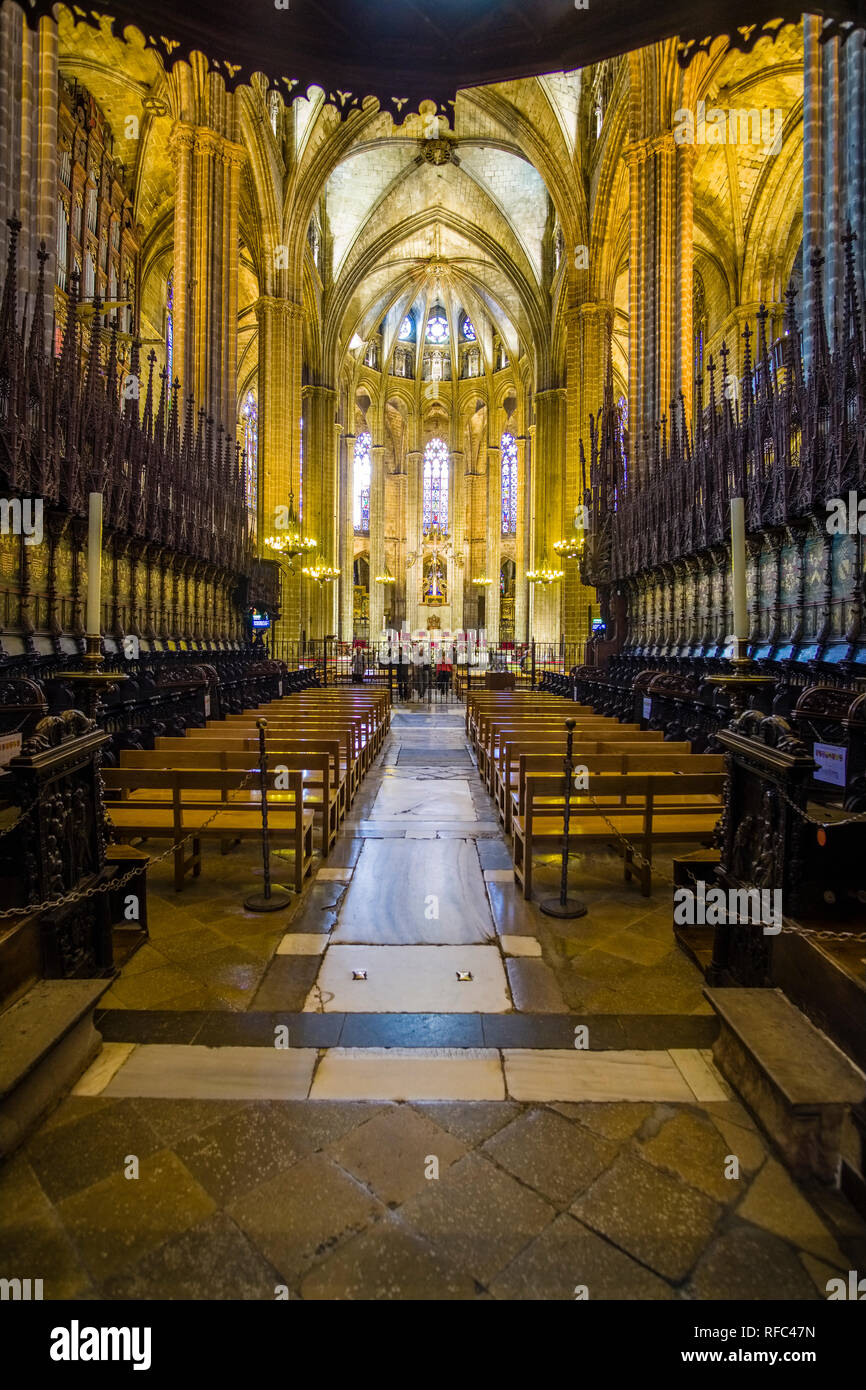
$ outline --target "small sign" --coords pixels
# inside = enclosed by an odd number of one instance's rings
[[[652,701],[651,697],[643,697],[643,719],[650,719],[652,715]]]
[[[818,743],[813,744],[813,756],[819,767],[814,774],[814,780],[843,788],[846,786],[847,750],[844,746]]]
[[[254,631],[260,631],[269,630],[271,626],[271,621],[269,616],[254,610],[252,616],[252,627]]]

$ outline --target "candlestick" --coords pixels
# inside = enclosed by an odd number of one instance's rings
[[[732,589],[735,649],[734,656],[738,659],[746,655],[745,648],[749,637],[746,580],[745,506],[743,497],[731,498],[731,533]]]
[[[101,636],[101,584],[103,495],[93,491],[89,496],[88,551],[87,572],[86,621],[86,633],[88,637]]]

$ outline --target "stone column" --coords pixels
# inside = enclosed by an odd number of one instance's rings
[[[289,506],[291,493],[297,510],[299,503],[300,480],[299,473],[300,450],[302,313],[301,306],[285,300],[263,295],[255,304],[259,328],[259,543],[267,537],[278,533],[276,524],[278,508]],[[284,568],[282,616],[274,636],[280,639],[297,639],[300,634],[300,577]]]
[[[304,527],[319,543],[314,562],[334,567],[337,555],[337,520],[335,502],[337,495],[337,467],[335,425],[336,393],[333,389],[318,385],[309,385],[303,389],[306,422],[304,446],[305,450]],[[311,613],[310,635],[319,638],[334,632],[334,585],[324,585],[321,601],[314,591],[310,591]]]
[[[464,451],[456,449],[451,452],[449,479],[451,484],[450,513],[451,538],[454,556],[462,560],[462,564],[449,562],[449,601],[452,630],[464,629],[464,597],[467,591],[471,591],[471,557],[466,542],[466,499],[465,456]]]
[[[244,149],[209,127],[176,122],[169,142],[175,166],[174,281],[175,374],[181,379],[181,398],[191,394],[220,423],[231,428],[236,417],[239,200],[240,171],[245,158]]]
[[[489,646],[499,646],[500,590],[499,580],[501,547],[501,457],[499,444],[488,444],[488,456],[486,550],[484,572],[493,582],[485,589],[485,624]]]
[[[340,626],[339,633],[342,640],[351,642],[354,634],[354,537],[353,514],[353,479],[355,435],[343,433],[340,438],[340,567],[341,571],[339,600],[340,608]]]
[[[527,642],[530,637],[530,587],[527,583],[527,571],[532,569],[531,549],[532,543],[532,472],[532,435],[536,429],[533,424],[528,435],[517,435],[517,495],[521,500],[521,505],[517,507],[517,523],[516,560],[514,567],[514,642]],[[498,574],[495,582],[499,582]]]
[[[535,507],[533,534],[533,568],[540,566],[545,559],[555,569],[559,560],[551,546],[562,534],[563,489],[565,457],[566,393],[561,387],[537,393],[535,399],[536,421],[536,443],[533,488]],[[548,586],[533,585],[531,616],[531,636],[540,642],[558,642],[561,632],[561,583]]]
[[[49,257],[46,267],[45,290],[45,345],[50,339],[54,296],[58,189],[57,142],[58,80],[58,40],[55,20],[42,18],[33,29],[24,24],[22,11],[14,5],[0,9],[0,208],[0,262],[5,268],[9,231],[5,219],[16,215],[21,224],[18,245],[18,302],[14,309],[19,323],[27,300],[32,308],[38,278],[40,242],[44,240]]]
[[[419,597],[423,573],[422,499],[423,451],[417,448],[408,452],[407,460],[408,478],[407,533],[409,553],[418,555],[415,563],[406,571],[406,619],[410,632],[418,630],[420,625],[419,610]]]
[[[382,631],[385,607],[384,586],[375,582],[376,576],[383,573],[385,564],[385,515],[384,444],[373,444],[371,448],[372,464],[372,474],[370,504],[370,639],[373,643]]]

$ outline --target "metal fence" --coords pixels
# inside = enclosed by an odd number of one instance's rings
[[[293,669],[315,668],[323,685],[358,684],[388,686],[394,698],[433,700],[460,697],[466,689],[485,685],[487,673],[512,675],[517,688],[535,688],[546,671],[567,672],[584,660],[584,643],[532,643],[470,648],[468,661],[444,659],[442,652],[417,647],[413,658],[405,662],[389,661],[385,643],[347,642],[326,638],[305,641],[295,640],[271,641],[268,654]]]

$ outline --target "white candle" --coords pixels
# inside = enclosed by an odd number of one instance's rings
[[[741,644],[747,643],[749,634],[746,581],[745,510],[743,498],[732,498],[731,503],[731,532],[732,586],[734,629],[736,647],[735,656],[741,656]]]
[[[86,635],[91,636],[101,635],[101,586],[103,497],[101,493],[89,493],[89,510],[86,611]]]

